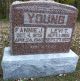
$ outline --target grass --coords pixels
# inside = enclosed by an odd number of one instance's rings
[[[79,59],[76,70],[75,72],[67,74],[63,74],[62,76],[56,75],[58,76],[50,76],[44,77],[36,78],[35,77],[33,81],[80,81],[80,59]],[[1,46],[2,45],[2,48],[0,48],[0,60],[2,57],[2,50],[4,47],[9,45],[8,34],[9,36],[9,31],[8,27],[9,29],[9,25],[8,21],[3,21],[1,22],[0,23],[1,23],[0,26],[3,28],[0,29],[1,31],[2,36],[3,36],[1,41],[0,42]],[[78,21],[76,24],[75,30],[73,36],[71,47],[72,50],[80,56],[80,24]],[[4,81],[2,77],[0,77],[0,81]],[[2,73],[2,69],[0,69],[0,73]],[[12,80],[7,80],[10,81],[14,81]],[[7,81],[6,79],[5,81]],[[1,26],[1,24],[2,24],[2,25]],[[1,44],[1,43],[2,43],[3,44]]]

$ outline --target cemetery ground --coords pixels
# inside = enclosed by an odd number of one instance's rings
[[[34,80],[32,81],[80,81],[80,59],[79,59],[76,70],[75,72],[61,75],[62,74],[54,76],[50,76],[38,78],[34,78]],[[5,46],[9,46],[9,22],[6,20],[2,20],[4,21],[0,21],[0,63],[3,55],[3,49]],[[71,48],[75,53],[79,55],[80,58],[80,22],[77,22],[76,25],[75,30],[73,36],[71,47]],[[0,66],[0,81],[4,81],[2,78],[2,70]],[[10,81],[15,81],[13,80],[7,80]],[[5,81],[7,81],[6,79]]]

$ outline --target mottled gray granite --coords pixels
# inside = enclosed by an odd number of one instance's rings
[[[6,47],[4,50],[4,54],[3,57],[2,62],[1,66],[2,64],[3,74],[3,78],[6,79],[14,79],[28,77],[26,78],[33,77],[40,77],[52,75],[55,75],[63,73],[67,73],[75,71],[77,63],[79,58],[78,55],[77,55],[71,50],[70,49],[69,53],[61,53],[43,54],[27,55],[19,55],[15,56],[11,55],[10,51],[10,47]]]

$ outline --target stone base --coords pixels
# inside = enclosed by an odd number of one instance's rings
[[[27,77],[25,78],[34,77],[40,77],[52,75],[55,75],[63,73],[67,73],[75,71],[76,67],[79,57],[71,50],[70,49],[69,53],[61,53],[43,54],[27,55],[19,55],[15,56],[11,55],[10,51],[10,47],[6,47],[4,50],[4,53],[2,61],[3,77],[5,79],[12,79],[23,78]]]

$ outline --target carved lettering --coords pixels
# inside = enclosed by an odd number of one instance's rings
[[[44,13],[25,13],[24,16],[24,24],[30,24],[28,23],[33,24],[46,24],[59,25],[66,25],[68,17],[67,15],[54,14],[50,14],[46,13],[48,14]]]

